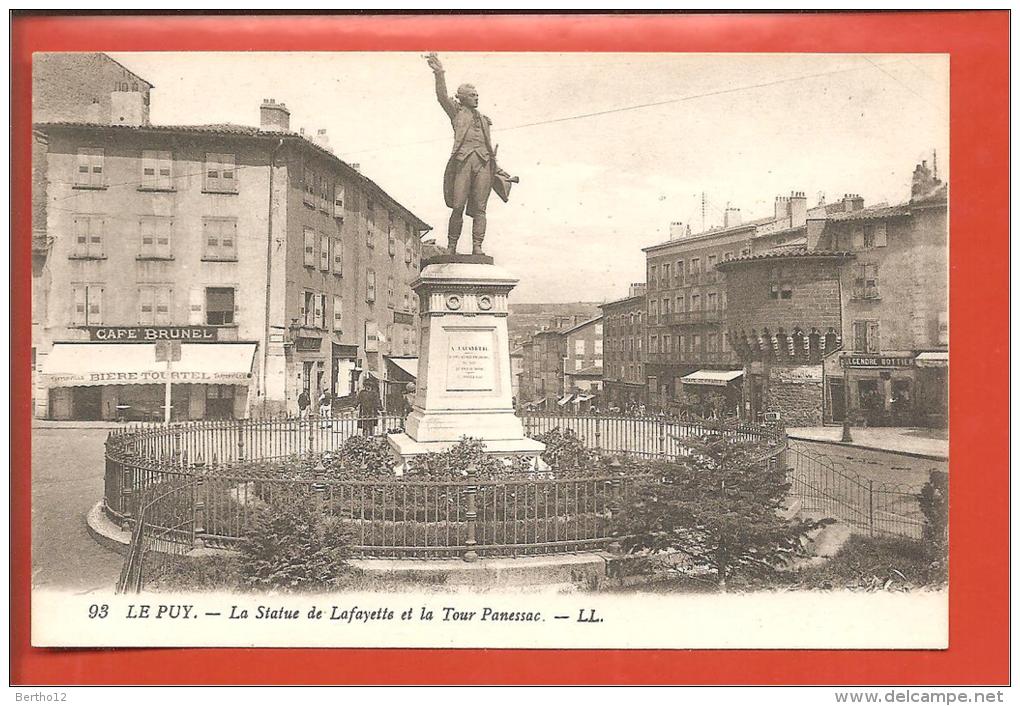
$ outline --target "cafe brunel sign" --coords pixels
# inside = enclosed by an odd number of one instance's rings
[[[108,342],[134,342],[181,341],[208,342],[217,340],[217,331],[216,327],[196,326],[142,326],[138,327],[93,327],[89,329],[90,340]]]

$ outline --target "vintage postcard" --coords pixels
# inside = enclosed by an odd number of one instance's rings
[[[42,648],[99,646],[942,649],[948,647],[950,61],[948,54],[812,53],[165,52],[37,52],[32,58],[32,645]]]

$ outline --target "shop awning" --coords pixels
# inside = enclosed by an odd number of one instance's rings
[[[743,375],[743,370],[737,370],[721,371],[717,370],[700,370],[685,376],[681,379],[684,384],[702,385],[725,386],[730,382]]]
[[[572,393],[571,395],[567,395],[558,400],[557,405],[562,406],[570,402],[573,397]]]
[[[416,380],[418,376],[418,368],[419,358],[391,358],[387,357],[386,360],[398,368],[402,371]]]
[[[41,374],[43,383],[51,387],[151,384],[165,383],[169,377],[171,383],[192,384],[246,384],[251,380],[256,343],[181,343],[181,360],[172,362],[168,374],[166,361],[156,361],[156,345],[145,343],[118,344],[112,343],[84,343],[56,343],[42,362]]]
[[[946,350],[945,352],[923,352],[917,355],[914,360],[917,367],[930,368],[948,368],[949,364],[949,354]]]
[[[575,402],[579,402],[578,403],[587,401],[593,398],[595,396],[591,395],[579,395],[575,400]]]

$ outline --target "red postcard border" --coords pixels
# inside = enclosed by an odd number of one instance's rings
[[[283,16],[212,15],[116,16],[16,15],[12,21],[11,402],[11,680],[13,684],[465,684],[507,683],[529,684],[1006,684],[1009,670],[1009,11],[959,12],[641,15],[553,15]],[[951,55],[951,301],[953,368],[951,383],[951,526],[950,648],[943,651],[725,651],[355,650],[203,649],[43,650],[30,647],[31,509],[30,437],[31,223],[31,52],[36,51],[156,51],[324,51],[365,50],[684,52],[937,52]]]

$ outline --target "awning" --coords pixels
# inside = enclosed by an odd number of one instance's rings
[[[418,368],[419,358],[391,358],[387,357],[386,360],[391,363],[402,371],[416,380],[418,376]]]
[[[110,343],[84,343],[56,343],[42,362],[41,377],[43,383],[53,387],[146,384],[162,384],[169,380],[174,383],[207,384],[246,384],[250,381],[256,343],[181,343],[181,360],[172,362],[168,374],[166,361],[156,361],[156,344],[143,343],[120,344]]]
[[[578,403],[587,401],[591,399],[593,399],[594,395],[579,395],[575,400],[575,402],[579,402]]]
[[[681,379],[683,384],[725,386],[730,382],[743,375],[743,370],[737,370],[721,371],[717,370],[700,370],[685,376]]]
[[[573,397],[572,393],[571,395],[567,395],[558,400],[557,405],[562,406],[570,402]]]
[[[928,368],[949,368],[949,354],[946,350],[945,352],[923,352],[917,355],[914,360],[917,367]]]

